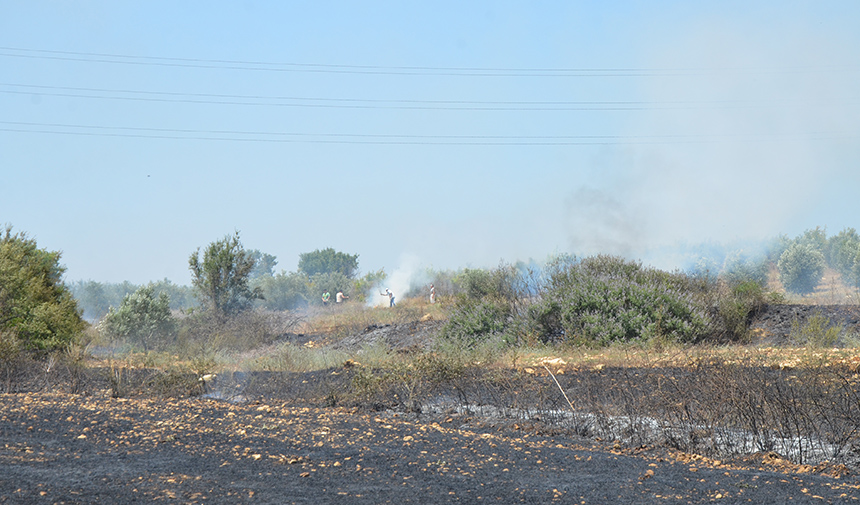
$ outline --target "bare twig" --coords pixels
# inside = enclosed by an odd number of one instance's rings
[[[543,364],[544,369],[545,368],[552,378],[561,392],[570,407],[572,412],[575,413],[575,410],[571,402],[555,376],[547,366],[546,364]]]

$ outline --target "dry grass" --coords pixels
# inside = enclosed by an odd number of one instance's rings
[[[499,364],[513,364],[514,368],[537,368],[548,362],[560,359],[564,363],[554,369],[580,370],[610,368],[641,368],[690,367],[701,363],[720,362],[730,365],[738,364],[784,370],[819,364],[844,365],[860,372],[860,348],[776,347],[761,347],[745,345],[710,346],[675,346],[658,350],[644,348],[629,344],[600,349],[567,349],[535,348],[506,351]]]
[[[422,299],[407,299],[397,303],[395,308],[383,307],[369,307],[356,302],[347,302],[341,305],[333,304],[326,307],[315,307],[308,310],[305,320],[296,331],[301,333],[327,336],[328,343],[332,343],[374,325],[399,324],[419,320],[433,319],[438,320],[446,319],[445,307],[443,303],[430,304]]]

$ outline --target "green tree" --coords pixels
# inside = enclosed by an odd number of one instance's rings
[[[777,265],[781,281],[787,290],[799,294],[806,294],[814,291],[821,279],[825,268],[825,262],[823,253],[811,243],[802,243],[798,242],[788,247],[781,255]]]
[[[272,277],[274,274],[274,269],[278,262],[276,256],[265,253],[255,249],[248,252],[254,261],[254,267],[250,274],[250,279],[256,279],[267,275]]]
[[[352,294],[349,295],[353,301],[360,302],[366,302],[369,294],[371,294],[371,298],[376,299],[376,289],[388,278],[383,268],[373,272],[368,272],[360,278],[354,280],[352,288]]]
[[[75,300],[61,279],[66,269],[59,264],[61,253],[39,249],[35,240],[29,238],[23,233],[12,234],[12,225],[7,225],[4,233],[0,238],[0,332],[12,332],[26,346],[37,349],[56,349],[66,347],[85,327]]]
[[[111,306],[108,294],[102,284],[92,280],[86,281],[78,281],[67,285],[70,291],[77,301],[79,308],[83,310],[83,317],[91,321],[100,319],[108,312]]]
[[[161,343],[165,342],[175,335],[176,327],[176,322],[171,314],[169,297],[164,291],[155,297],[153,284],[140,288],[132,294],[126,295],[118,309],[111,307],[102,324],[102,328],[111,338],[122,339],[132,344],[139,345],[146,351]]]
[[[264,307],[271,310],[291,310],[307,306],[310,298],[310,289],[309,280],[306,275],[296,272],[282,272],[272,276],[264,276],[258,281],[264,297],[260,304]]]
[[[339,290],[343,290],[348,297],[352,291],[353,281],[338,271],[313,275],[310,279],[311,292],[315,294],[319,293],[319,295],[313,297],[314,304],[322,304],[320,296],[323,292],[330,292],[332,301],[335,299],[335,295]]]
[[[336,251],[332,248],[325,249],[301,254],[298,265],[298,270],[310,277],[312,277],[317,274],[324,274],[337,272],[351,279],[354,278],[358,270],[358,255],[351,255],[341,252]]]
[[[751,281],[763,286],[767,285],[767,280],[768,264],[765,257],[749,256],[742,251],[735,251],[725,259],[722,277],[732,285],[736,285]]]
[[[766,255],[769,261],[778,262],[781,255],[795,242],[786,235],[782,234],[771,240],[766,249]]]
[[[856,285],[858,280],[854,273],[855,265],[860,254],[860,236],[854,228],[846,228],[839,233],[828,240],[828,261],[829,265],[841,274],[845,283]]]
[[[163,280],[155,281],[150,283],[156,296],[164,293],[168,296],[171,310],[186,310],[194,307],[199,306],[193,288],[189,286],[175,284],[165,277]]]
[[[233,236],[227,235],[221,240],[210,243],[203,253],[202,261],[199,248],[189,257],[189,268],[192,274],[192,282],[203,305],[217,315],[222,316],[234,314],[251,307],[252,301],[263,297],[259,288],[250,289],[248,281],[255,263],[250,254],[243,249],[238,230]]]
[[[816,227],[817,228],[807,230],[795,240],[797,242],[803,244],[809,244],[815,249],[825,254],[827,253],[828,242],[826,234],[826,228]]]

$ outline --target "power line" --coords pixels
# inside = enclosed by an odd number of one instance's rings
[[[703,101],[489,101],[443,100],[375,99],[280,96],[172,92],[139,90],[0,83],[0,86],[22,88],[36,91],[0,90],[0,93],[26,95],[37,93],[57,97],[218,105],[270,106],[285,107],[362,109],[485,111],[622,111],[645,110],[679,110],[709,108],[755,108],[791,104],[842,106],[846,101],[830,102],[823,100],[783,100],[775,99],[760,101],[745,100]],[[112,96],[111,94],[126,95],[131,96]]]
[[[376,100],[325,98],[279,97],[266,97],[260,96],[188,94],[162,92],[130,91],[114,91],[118,93],[138,93],[150,96],[117,96],[43,91],[39,94],[58,97],[152,102],[215,105],[265,106],[280,107],[346,109],[405,110],[496,111],[613,111],[652,110],[658,107],[649,106],[644,102],[582,102],[581,106],[574,102],[559,102],[554,106],[538,102],[520,102],[532,106],[516,106],[517,101],[504,105],[481,104],[475,101],[473,106],[469,102],[447,101],[424,101],[422,106],[422,101],[398,100]],[[24,95],[33,95],[32,91],[0,90],[0,93]],[[676,107],[659,107],[663,109],[680,109],[689,107],[678,106]],[[205,100],[206,96],[223,98],[216,100]],[[196,98],[173,98],[179,96],[200,97]],[[258,101],[267,99],[285,101]],[[230,98],[240,99],[245,101],[230,100]],[[91,93],[97,89],[89,89]]]
[[[293,63],[270,63],[245,61],[215,60],[136,56],[108,54],[34,50],[0,47],[0,50],[32,51],[44,54],[18,54],[0,51],[0,56],[36,59],[147,66],[250,71],[380,75],[423,76],[503,77],[633,77],[655,75],[676,75],[680,72],[654,71],[647,72],[634,70],[614,69],[503,69],[456,67],[398,67]]]
[[[676,144],[700,144],[733,141],[753,142],[770,141],[795,141],[799,139],[822,140],[846,138],[857,138],[857,135],[849,135],[820,132],[785,134],[649,135],[559,135],[537,136],[499,135],[429,135],[281,132],[154,128],[134,127],[0,121],[0,124],[15,126],[0,129],[7,132],[109,137],[246,142],[348,144],[389,145],[477,145],[515,146],[610,145]]]
[[[530,68],[472,67],[397,66],[280,62],[143,56],[122,54],[48,50],[0,46],[0,56],[24,58],[119,64],[211,69],[348,74],[465,76],[472,77],[651,77],[708,75],[732,73],[737,74],[834,72],[859,71],[859,66],[831,66],[764,68],[725,67],[719,68],[638,68],[634,67],[602,68]]]

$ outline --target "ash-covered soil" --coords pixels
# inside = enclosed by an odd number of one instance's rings
[[[563,434],[546,435],[523,427],[484,425],[478,420],[451,414],[433,417],[391,412],[374,413],[350,408],[299,407],[279,402],[236,404],[199,398],[178,400],[132,399],[45,393],[0,394],[0,504],[199,503],[484,503],[855,503],[860,495],[857,478],[802,472],[773,455],[758,455],[743,461],[725,462],[649,447],[630,449],[596,444]]]
[[[160,385],[183,398],[163,399],[129,388],[129,398],[110,397],[111,370],[55,369],[22,371],[14,393],[0,396],[0,504],[181,503],[481,503],[854,503],[860,500],[860,478],[840,464],[794,465],[774,453],[758,454],[724,462],[655,445],[619,444],[579,436],[547,418],[567,408],[551,377],[511,375],[497,387],[475,375],[441,390],[405,390],[402,384],[356,403],[348,394],[359,368],[339,368],[307,373],[224,373],[207,383],[150,370],[136,370],[126,378],[133,384]],[[643,398],[667,379],[682,376],[685,370],[627,368],[566,374],[557,378],[569,394],[599,397],[625,392],[627,396]],[[761,329],[762,343],[787,344],[792,322],[819,313],[850,329],[859,325],[856,306],[815,307],[782,305],[769,307],[755,318],[752,327]],[[396,350],[407,351],[428,346],[440,323],[427,321],[372,327],[340,341],[338,347],[356,349],[382,342]],[[492,405],[515,405],[518,409],[544,408],[540,416],[501,416]],[[412,413],[408,394],[420,395],[424,402]],[[487,411],[452,408],[454,404],[485,406]]]
[[[756,343],[768,345],[787,345],[791,343],[790,335],[793,325],[804,325],[814,316],[821,316],[829,320],[829,325],[840,327],[848,334],[860,334],[860,306],[854,305],[811,305],[782,304],[778,305],[768,305],[759,313],[754,316],[750,326],[753,334],[757,336]]]
[[[428,349],[433,344],[435,336],[444,324],[444,321],[427,320],[396,324],[370,325],[363,330],[345,338],[332,346],[338,349],[359,349],[364,346],[369,346],[384,343],[391,349],[403,351]]]

